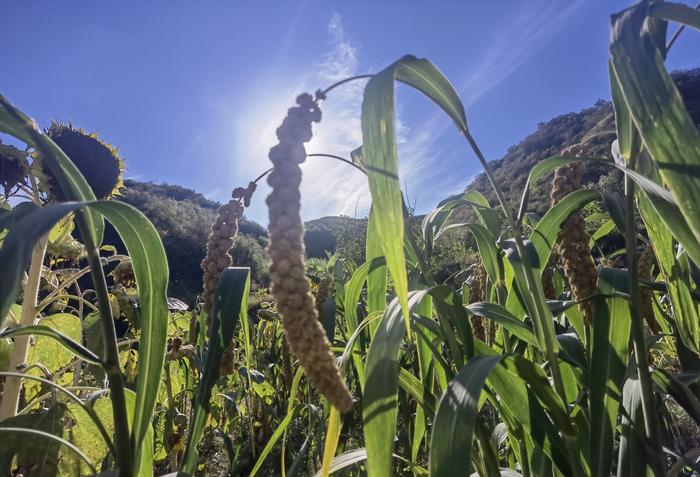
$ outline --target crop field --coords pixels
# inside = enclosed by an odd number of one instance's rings
[[[168,296],[169,260],[160,232],[143,212],[119,199],[124,166],[116,149],[95,134],[58,122],[43,130],[17,105],[0,95],[0,133],[11,140],[0,143],[0,329],[0,476],[142,476],[161,475],[356,476],[621,477],[700,476],[700,131],[664,61],[678,34],[694,35],[700,27],[700,11],[684,4],[643,1],[612,16],[608,63],[612,109],[592,135],[533,165],[517,195],[507,192],[482,153],[460,96],[431,60],[405,55],[375,74],[355,76],[292,98],[276,132],[277,141],[258,175],[234,188],[229,202],[218,207],[201,264],[202,290],[193,309]],[[485,195],[474,189],[444,199],[433,211],[418,217],[405,201],[399,164],[395,94],[396,83],[417,91],[450,119],[479,162],[491,190]],[[373,199],[358,261],[336,255],[314,260],[306,256],[301,208],[301,197],[302,162],[341,161],[365,175]],[[308,155],[305,146],[324,125],[323,110],[343,88],[360,83],[364,89],[361,111],[361,149]],[[246,209],[256,202],[267,204],[269,221],[265,254],[270,286],[252,285],[252,263],[232,258]],[[457,235],[474,243],[473,260],[446,276],[435,276],[440,244]],[[621,176],[617,191],[588,187],[582,178],[590,166]],[[544,213],[533,213],[533,192],[547,183]],[[255,189],[265,181],[271,188],[267,197]],[[105,240],[117,236],[123,248]]]

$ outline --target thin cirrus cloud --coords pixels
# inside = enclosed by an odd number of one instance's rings
[[[583,5],[583,0],[577,0],[566,4],[555,2],[540,2],[532,4],[528,3],[522,10],[504,18],[494,31],[493,35],[485,41],[477,60],[470,66],[459,83],[459,90],[467,107],[476,102],[508,77],[521,65],[527,61],[545,39],[555,33],[577,9]]]
[[[465,69],[465,73],[454,85],[461,98],[469,116],[468,108],[484,97],[512,74],[515,70],[529,59],[543,41],[556,32],[582,4],[584,0],[577,0],[562,8],[560,4],[546,2],[539,5],[528,4],[522,11],[513,11],[494,29],[491,38],[486,38],[480,54]],[[418,203],[417,212],[425,212],[446,197],[462,192],[480,169],[474,166],[472,155],[450,119],[436,108],[436,112],[411,134],[410,140],[398,145],[401,165],[405,164],[403,178],[406,185],[408,199]],[[466,160],[470,160],[471,165],[467,165]]]
[[[273,89],[275,94],[267,94],[264,104],[257,103],[248,110],[241,113],[246,119],[237,129],[239,150],[237,156],[248,159],[238,163],[236,175],[254,176],[262,170],[262,164],[270,164],[259,159],[266,157],[270,147],[276,143],[275,130],[286,113],[287,108],[293,105],[295,96],[304,91],[312,92],[339,80],[357,74],[359,66],[359,49],[346,39],[340,16],[334,13],[328,24],[330,50],[308,73],[290,82],[292,86]],[[339,215],[362,216],[368,208],[370,200],[365,177],[357,170],[341,162],[325,158],[311,157],[302,166],[304,175],[302,181],[302,212],[305,220],[328,215]],[[306,146],[307,153],[324,153],[349,158],[350,152],[362,144],[360,117],[363,83],[353,82],[335,90],[322,105],[323,117],[321,123],[315,126],[314,137]],[[264,201],[255,201],[247,213],[250,217],[265,223]],[[266,195],[269,189],[261,182],[257,194]]]
[[[469,153],[451,121],[439,110],[413,125],[401,102],[397,108],[397,137],[402,186],[409,202],[418,204],[418,211],[423,212],[445,197],[462,191],[474,176],[475,166],[465,166],[465,156]],[[269,149],[275,142],[275,129],[300,91],[310,91],[348,77],[369,71],[360,49],[346,35],[340,15],[336,13],[330,17],[327,29],[330,45],[328,53],[306,74],[289,83],[293,86],[276,90],[276,94],[267,96],[266,104],[256,104],[254,110],[244,111],[246,127],[238,131],[248,140],[239,142],[246,148],[238,151],[238,157],[257,158],[237,164],[237,175],[246,174],[252,176],[259,172]],[[485,42],[486,46],[475,60],[468,64],[463,75],[455,84],[467,108],[489,93],[529,58],[541,42],[558,29],[580,4],[580,0],[563,9],[549,4],[512,12]],[[345,164],[324,158],[308,158],[303,166],[302,195],[302,213],[305,220],[330,215],[366,216],[371,200],[366,179],[360,172]],[[315,129],[314,139],[307,145],[307,153],[327,153],[349,158],[350,152],[362,144],[360,116],[364,81],[354,81],[334,90],[323,104],[323,120]],[[254,203],[247,215],[263,223],[267,222],[263,200]],[[261,185],[258,195],[267,194],[267,185]]]

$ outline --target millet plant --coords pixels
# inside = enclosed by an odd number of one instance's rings
[[[615,124],[610,154],[592,156],[586,140],[538,163],[529,174],[518,205],[505,196],[469,127],[462,100],[442,73],[430,61],[407,55],[376,74],[348,78],[316,93],[299,95],[276,132],[278,141],[268,155],[273,166],[244,188],[236,189],[213,225],[204,262],[203,304],[190,313],[168,313],[167,262],[157,231],[139,211],[114,199],[102,183],[99,201],[93,174],[78,158],[87,150],[66,139],[80,133],[106,147],[92,152],[102,158],[114,149],[72,126],[39,131],[35,123],[0,96],[0,130],[26,146],[26,150],[0,143],[0,183],[6,193],[0,223],[0,356],[9,355],[0,410],[0,474],[45,475],[307,475],[524,476],[658,476],[698,475],[700,455],[697,439],[681,439],[681,427],[697,431],[700,420],[700,175],[700,136],[663,61],[684,27],[700,28],[700,11],[681,4],[645,0],[611,17],[609,73]],[[446,199],[423,218],[417,233],[402,196],[397,149],[394,88],[397,81],[419,91],[448,115],[491,181],[496,204],[474,190]],[[366,175],[372,198],[363,264],[333,256],[308,268],[304,258],[300,191],[303,161],[313,156],[340,159]],[[305,151],[324,101],[333,101],[333,91],[350,81],[366,81],[361,117],[363,145],[345,157]],[[229,253],[257,182],[266,176],[272,190],[268,197],[271,294],[251,290],[249,269],[234,266]],[[430,269],[435,245],[449,231],[472,235],[481,259],[462,274],[463,287],[437,282]],[[603,227],[591,231],[584,207],[599,203],[599,214],[624,235],[624,248],[615,252],[616,262],[599,255],[593,246]],[[616,195],[580,187],[581,170],[592,163],[624,172],[625,193]],[[541,218],[529,214],[530,193],[538,181],[553,179],[550,209]],[[102,244],[105,219],[116,228],[128,252],[128,258]],[[41,347],[68,355],[61,363],[49,362]],[[455,222],[456,209],[473,210],[473,222]],[[671,21],[680,25],[669,41],[667,31]],[[90,275],[92,283],[87,291],[79,278]],[[126,333],[116,331],[128,317]]]

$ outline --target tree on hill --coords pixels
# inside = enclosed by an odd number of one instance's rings
[[[190,189],[175,185],[147,183],[127,180],[121,200],[134,206],[143,212],[155,226],[161,237],[168,259],[170,272],[169,295],[179,298],[192,305],[202,290],[202,272],[200,264],[206,254],[206,245],[211,226],[216,217],[219,204]],[[266,259],[264,250],[267,238],[266,230],[258,224],[244,218],[240,225],[239,236],[231,253],[234,258],[234,263],[251,267],[253,283],[259,286],[267,286],[268,282]],[[121,242],[113,231],[108,231],[106,238],[107,243],[113,243],[119,246]]]

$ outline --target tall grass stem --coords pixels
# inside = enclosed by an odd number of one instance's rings
[[[542,330],[545,342],[545,354],[549,362],[555,389],[565,406],[567,401],[556,349],[556,338],[553,323],[547,319],[545,299],[537,284],[533,269],[530,265],[520,229],[516,223],[512,208],[507,201],[496,180],[484,156],[473,137],[466,129],[462,131],[481,164],[497,197],[499,203],[504,213],[508,225],[512,230],[517,252],[522,263],[528,288],[533,293],[537,316],[532,318],[537,320]],[[580,459],[580,451],[575,435],[565,434],[562,430],[562,436],[566,444],[567,454],[569,455],[572,473],[572,477],[579,477],[584,475]]]
[[[664,465],[660,457],[663,453],[654,401],[654,396],[645,341],[643,319],[641,312],[642,308],[637,264],[637,234],[634,210],[635,210],[634,191],[635,185],[630,175],[625,175],[625,191],[626,209],[625,232],[626,255],[630,293],[629,305],[631,320],[633,344],[641,390],[643,415],[645,424],[645,434],[653,450],[649,454],[649,464],[655,476],[660,477],[664,475]],[[635,159],[631,158],[627,166],[634,171]]]
[[[114,420],[115,437],[114,441],[120,477],[128,477],[132,476],[133,457],[126,405],[124,385],[120,368],[118,345],[115,326],[109,299],[106,280],[98,250],[87,232],[87,225],[80,211],[77,215],[81,230],[86,232],[83,235],[86,245],[93,284],[98,301],[105,353],[103,357],[106,373],[108,379]]]

